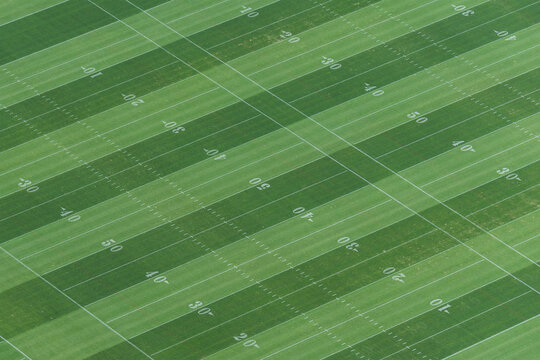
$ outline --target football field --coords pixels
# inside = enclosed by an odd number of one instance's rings
[[[540,352],[540,115],[537,111],[540,98],[540,0],[8,0],[0,2],[0,360],[271,360],[405,360],[534,360]]]

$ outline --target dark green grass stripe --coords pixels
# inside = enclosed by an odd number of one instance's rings
[[[256,115],[256,111],[244,104],[235,104],[186,125],[186,131],[181,136],[168,132],[151,138],[127,148],[127,152],[163,175],[179,170],[205,158],[204,148],[216,148],[223,151],[278,129],[278,126],[266,119],[259,117],[199,141],[195,141],[199,137],[203,137],[210,131],[233,125]],[[80,210],[123,193],[105,180],[100,180],[98,175],[86,167],[79,167],[39,184],[41,190],[36,193],[19,192],[1,199],[0,213],[3,218],[13,216],[0,222],[13,232],[5,231],[0,241],[6,241],[27,231],[59,219],[58,208],[63,207]],[[390,154],[382,162],[398,171],[451,149],[453,140],[467,140],[485,134],[507,124],[501,118],[491,119],[486,115],[482,115]],[[91,169],[96,169],[105,176],[112,176],[112,180],[121,180],[125,191],[157,179],[156,175],[150,173],[124,152],[119,151],[90,163]],[[534,70],[528,73],[480,93],[479,98],[493,97],[505,102],[510,96],[519,97],[503,85],[527,87],[539,74],[540,70]],[[433,122],[443,116],[460,120],[471,115],[470,97],[449,106],[450,110],[441,109],[432,116]],[[526,116],[536,109],[526,99],[519,99],[497,110],[509,116]],[[369,166],[373,171],[368,178],[377,181],[390,173],[378,166]],[[301,120],[302,115],[291,109],[281,107],[291,121]],[[355,145],[361,149],[375,150],[373,138]],[[347,149],[335,155],[339,158],[353,156],[346,152],[356,153],[356,149]],[[107,189],[99,191],[99,195],[82,202],[83,195],[98,191],[98,189]],[[253,99],[258,103],[264,103],[267,96]],[[462,135],[460,131],[464,126],[468,131]],[[473,108],[478,112],[484,112],[484,108]],[[372,160],[366,159],[362,162],[367,165]],[[39,216],[45,209],[47,216]],[[8,226],[19,222],[24,225]],[[497,106],[493,100],[490,105]],[[381,145],[388,141],[380,141]]]
[[[524,98],[518,98],[518,99],[497,108],[495,114],[492,112],[480,115],[445,130],[406,146],[394,152],[383,156],[378,159],[382,163],[396,171],[400,171],[414,165],[454,148],[453,141],[463,141],[467,142],[491,133],[512,123],[526,118],[537,113],[537,106],[531,100]],[[540,100],[540,91],[528,96],[535,101]]]
[[[518,89],[522,93],[529,93],[536,90],[536,85],[540,79],[540,69],[535,69],[518,76],[457,101],[444,107],[422,115],[428,119],[425,123],[417,123],[415,119],[365,140],[360,145],[362,150],[377,158],[402,148],[447,129],[489,113],[494,118],[492,109],[511,118],[513,114],[509,114],[501,106],[514,103],[520,96],[510,89]],[[460,133],[460,137],[466,135]],[[510,104],[508,108],[514,107]]]
[[[163,155],[110,176],[106,179],[100,179],[102,174],[98,175],[92,174],[93,171],[78,169],[71,174],[79,175],[90,173],[90,184],[80,188],[77,183],[85,182],[84,177],[74,177],[72,183],[66,185],[77,190],[55,198],[30,209],[12,216],[1,221],[0,226],[5,229],[2,233],[1,242],[5,241],[60,219],[60,207],[74,211],[78,211],[100,203],[111,198],[160,178],[159,175],[165,176],[208,158],[203,149],[220,149],[224,151],[244,143],[267,133],[278,129],[277,125],[263,118],[259,117],[246,122],[240,127],[234,127],[210,137],[183,147],[172,150]],[[50,191],[61,195],[65,190],[61,188]],[[50,181],[48,188],[54,189],[55,181]],[[11,204],[14,198],[10,196],[8,200]],[[48,196],[44,191],[42,196]],[[115,167],[114,163],[109,167]]]
[[[223,224],[221,219],[213,215],[208,210],[202,209],[181,217],[175,220],[174,226],[162,225],[138,235],[122,243],[125,250],[111,257],[109,251],[105,250],[82,260],[78,265],[69,265],[47,275],[47,277],[62,288],[68,287],[134,260],[182,240],[187,237],[174,227],[178,226],[195,235]],[[339,166],[327,159],[321,159],[295,170],[266,181],[271,187],[262,192],[254,187],[217,202],[208,207],[228,219],[233,219],[290,195],[295,192],[323,181],[343,171]],[[195,244],[183,244],[185,249],[181,251],[185,257],[189,258],[190,250]],[[87,269],[83,273],[76,275],[79,269]],[[204,251],[199,247],[194,247],[200,251]],[[285,213],[290,214],[291,210]]]
[[[540,170],[540,161],[536,161],[531,164],[518,169],[511,173],[517,173],[520,177],[521,181],[515,179],[510,181],[505,177],[508,175],[501,176],[497,179],[481,186],[475,189],[474,197],[467,193],[456,197],[446,202],[449,206],[463,215],[467,215],[485,208],[496,202],[502,201],[516,194],[526,190],[534,186],[538,185]],[[499,169],[493,169],[494,174]]]
[[[439,232],[422,237],[396,249],[383,254],[369,261],[355,265],[313,284],[300,275],[295,279],[289,275],[284,283],[272,284],[279,295],[284,290],[290,291],[289,285],[302,286],[293,292],[283,296],[283,301],[257,286],[248,289],[235,297],[237,304],[231,304],[228,299],[212,304],[211,308],[215,316],[205,318],[195,312],[155,330],[132,339],[137,344],[151,353],[163,348],[163,342],[159,344],[155,342],[157,333],[168,330],[167,339],[175,340],[171,334],[176,334],[179,330],[183,335],[185,330],[201,328],[201,323],[205,324],[208,330],[184,341],[159,354],[156,358],[161,359],[171,358],[196,359],[209,355],[235,342],[230,335],[240,331],[254,335],[290,319],[302,312],[309,311],[334,299],[331,293],[342,296],[371,283],[385,276],[383,270],[388,267],[394,265],[400,268],[412,265],[420,259],[430,257],[455,245],[455,242]],[[241,315],[225,323],[222,320],[239,311]],[[246,309],[252,311],[243,313]],[[346,256],[345,251],[341,255]]]
[[[182,240],[184,237],[174,227],[162,226],[136,237],[125,243],[125,251],[112,257],[109,252],[105,250],[52,273],[47,278],[61,288],[69,287],[122,265]],[[309,185],[326,178],[339,171],[339,167],[328,159],[324,158],[268,182],[273,185],[270,191],[261,193],[258,189],[251,189],[212,205],[212,209],[229,219],[234,218]],[[512,182],[504,178],[498,179],[450,200],[448,204],[466,215],[483,207],[488,206],[510,196],[521,192],[529,186],[534,183],[533,174],[537,172],[540,163],[536,163],[518,170],[525,180]],[[191,233],[198,234],[219,225],[220,221],[204,209],[175,221],[175,224],[187,224],[191,227],[185,229]],[[170,266],[174,266],[207,252],[191,243],[186,243],[174,247],[182,257],[169,259]],[[130,277],[126,274],[143,274],[142,270],[138,272],[129,269],[140,267],[139,262],[126,269],[124,275],[109,275],[117,285],[123,282],[117,278]],[[497,212],[506,214],[506,221],[512,209],[505,205],[516,203],[507,201],[497,204]],[[158,267],[163,254],[153,254],[153,266],[148,266],[149,260],[139,261],[149,267]],[[459,220],[460,225],[472,230],[473,235],[479,235],[478,229],[471,228],[470,224]],[[528,208],[522,207],[516,212],[521,215]],[[139,281],[144,280],[143,276],[132,276]],[[448,210],[443,208],[430,210],[436,212]],[[476,199],[482,199],[481,206],[477,205]],[[526,199],[530,192],[526,192],[521,197]],[[197,249],[192,254],[188,249]],[[260,216],[258,211],[254,216]]]
[[[470,323],[474,324],[483,325],[482,319],[490,318],[492,314],[496,313],[500,316],[502,311],[503,315],[500,320],[490,319],[496,323],[503,324],[506,320],[513,319],[515,314],[521,319],[530,317],[531,311],[535,307],[537,312],[539,298],[527,288],[512,278],[507,276],[449,302],[450,306],[449,313],[442,312],[436,308],[375,336],[361,342],[353,346],[353,350],[373,359],[380,359],[388,356],[393,359],[417,358],[421,356],[404,348],[403,341],[411,345],[450,328],[464,322],[463,327],[471,319]],[[348,348],[326,359],[334,360],[357,359],[355,353]],[[433,356],[435,351],[442,348],[419,345],[410,346],[429,356]],[[458,338],[445,337],[450,342],[454,343],[462,341],[462,346],[467,342],[468,336],[473,334],[466,332],[459,332]],[[437,294],[433,294],[433,299],[426,299],[427,305],[432,300],[438,298]],[[523,300],[531,302],[523,308]],[[442,334],[448,335],[452,330]],[[488,326],[485,330],[492,328],[492,326]],[[462,326],[457,329],[465,330]],[[401,343],[395,339],[402,339]]]
[[[442,47],[432,45],[420,51],[407,55],[407,58],[394,55],[395,60],[387,64],[362,73],[325,89],[293,102],[296,108],[310,114],[317,113],[346,101],[357,97],[366,93],[366,83],[380,87],[395,82],[396,78],[401,79],[419,72],[423,68],[428,68],[448,60],[456,56],[475,49],[488,43],[499,39],[493,31],[493,27],[507,28],[513,32],[527,27],[537,23],[537,18],[533,14],[540,11],[540,4],[535,4],[491,21],[487,23],[441,43]],[[440,22],[439,26],[452,24],[452,20],[457,21],[463,20],[452,17],[445,21]],[[500,15],[501,8],[498,12],[494,10],[489,16]],[[302,88],[298,88],[302,92],[308,82],[304,82]],[[287,87],[284,91],[288,92],[292,90]],[[305,94],[310,94],[306,90]]]
[[[91,169],[95,169],[104,176],[113,176],[121,172],[135,167],[141,162],[151,162],[163,158],[162,162],[169,162],[175,165],[177,170],[206,158],[204,148],[210,149],[217,148],[222,152],[228,149],[230,140],[226,136],[248,131],[246,122],[254,123],[263,130],[273,130],[277,128],[268,123],[262,116],[258,116],[256,111],[240,104],[236,104],[202,117],[195,122],[184,125],[185,131],[179,134],[168,131],[90,162],[88,167],[84,166],[78,167],[44,181],[39,184],[41,192],[35,193],[35,197],[28,196],[28,192],[22,191],[3,198],[0,208],[0,215],[2,219],[74,191],[94,183],[100,179]],[[244,123],[244,128],[235,128],[234,125]],[[185,160],[176,162],[177,156]],[[225,129],[229,129],[228,133],[219,132]]]
[[[175,58],[161,49],[156,49],[104,70],[103,75],[94,79],[86,77],[47,92],[40,96],[33,97],[10,107],[11,111],[19,115],[41,132],[46,133],[59,129],[76,121],[99,113],[123,103],[122,93],[136,95],[140,97],[194,75],[194,71],[178,63]],[[248,31],[259,22],[265,23],[268,19],[281,18],[293,12],[315,6],[309,1],[281,1],[260,11],[261,15],[255,19],[243,16],[201,32],[193,36],[198,41],[219,39],[228,31]],[[24,124],[10,116],[8,112],[2,112],[0,117],[0,150],[4,150],[30,140],[38,136],[36,132],[29,131]],[[260,33],[272,30],[265,28],[256,33],[252,33],[221,46],[219,52],[222,57],[226,52],[231,54],[228,59],[234,58],[276,41],[267,36],[261,37]],[[299,16],[279,22],[280,26],[288,27],[295,26],[300,31],[306,30],[330,19],[320,16],[310,16],[309,21],[299,21]],[[338,13],[345,13],[356,10],[376,1],[351,2],[347,0],[332,1],[332,6]],[[193,46],[186,40],[182,39],[166,46],[165,49],[173,49],[182,55],[183,59],[190,58]],[[198,69],[202,71],[218,65],[217,61],[208,61],[206,54],[197,53],[198,58],[190,59],[197,63]],[[115,15],[114,3],[103,3],[103,7]],[[53,100],[54,105],[43,97]],[[60,106],[64,111],[57,109],[56,105]]]
[[[34,279],[4,291],[0,293],[0,334],[6,338],[10,338],[44,323],[53,320],[78,309],[78,307],[41,279]]]
[[[70,0],[0,27],[0,42],[2,46],[0,50],[0,65],[4,64],[67,40],[112,23],[116,20],[85,0]],[[115,13],[120,19],[139,13],[137,9],[122,1],[96,0],[98,4],[108,2],[110,6],[115,8]],[[155,6],[170,1],[168,0],[139,0],[134,2],[145,10]]]
[[[498,306],[490,311],[433,337],[414,346],[419,350],[424,353],[443,358],[496,334],[533,317],[538,315],[540,306],[540,296],[534,292],[530,292],[505,304]],[[398,354],[388,359],[402,359],[403,357]]]
[[[501,0],[484,3],[474,8],[476,16],[465,19],[459,14],[449,17],[378,46],[340,61],[342,66],[338,71],[324,68],[303,77],[303,86],[293,86],[287,83],[278,87],[273,91],[287,101],[295,101],[298,106],[308,105],[316,99],[324,98],[343,87],[352,89],[352,84],[360,84],[359,89],[364,90],[364,82],[380,87],[387,83],[385,74],[390,72],[386,70],[376,70],[381,67],[386,69],[391,68],[399,72],[399,68],[404,66],[402,73],[407,74],[415,71],[419,66],[428,67],[452,57],[451,52],[459,54],[469,51],[497,39],[492,27],[509,23],[517,19],[525,23],[514,26],[516,30],[521,29],[535,23],[537,19],[531,19],[526,10],[520,10],[512,14],[507,14],[536,2],[532,0],[513,1]],[[406,56],[412,61],[416,63],[416,67],[404,60],[402,56]],[[445,50],[433,44],[432,41],[448,48]],[[535,6],[526,7],[530,13]]]
[[[165,271],[205,254],[211,249],[217,249],[243,238],[242,233],[252,234],[278,223],[282,222],[294,216],[292,210],[302,204],[310,208],[318,206],[357,189],[365,184],[347,172],[286,197],[250,213],[229,221],[243,231],[238,231],[229,224],[217,225],[205,231],[208,222],[217,222],[216,218],[211,214],[190,223],[182,223],[181,229],[186,229],[194,228],[193,234],[196,230],[203,231],[196,237],[204,246],[192,241],[180,241],[186,236],[182,232],[174,229],[170,232],[176,231],[174,237],[167,239],[170,241],[174,239],[181,242],[162,251],[136,261],[81,285],[67,290],[68,294],[81,303],[86,304],[99,300],[103,297],[145,280],[146,271],[154,268],[161,272]],[[62,269],[45,277],[58,284],[61,280],[72,283],[81,278],[79,274]],[[75,263],[78,272],[86,272],[85,268],[79,263]]]
[[[404,251],[404,247],[394,248],[410,239],[434,229],[430,224],[414,216],[357,241],[359,245],[360,253],[355,253],[343,247],[313,259],[299,266],[295,269],[277,275],[263,282],[262,286],[283,297],[292,292],[297,292],[304,287],[310,285],[311,281],[299,274],[306,273],[318,281],[324,277],[336,273],[377,254],[380,256],[386,252],[394,254],[397,259],[391,260],[386,259],[382,263],[376,258],[359,266],[368,268],[374,264],[381,264],[383,269],[390,266],[403,267],[399,262],[399,258]],[[180,341],[194,335],[193,329],[198,333],[248,312],[273,300],[259,286],[253,286],[237,293],[208,306],[222,315],[207,319],[195,313],[189,314],[142,335],[145,345],[155,343],[154,338],[163,338],[165,333],[176,334],[173,338]],[[448,239],[448,247],[458,244],[439,231],[405,246],[416,249],[421,241],[430,244],[436,244],[435,239],[442,237]],[[468,193],[468,197],[475,198],[483,189],[476,189]],[[344,274],[336,275],[344,279],[340,283],[348,283],[352,280]],[[251,299],[241,307],[237,306],[243,299]],[[150,352],[156,351],[149,347]]]
[[[540,187],[537,186],[520,193],[493,206],[467,217],[480,226],[487,228],[494,228],[504,224],[528,214],[539,209],[540,205]]]

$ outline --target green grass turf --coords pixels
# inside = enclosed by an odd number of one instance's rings
[[[387,127],[359,142],[348,142],[312,118],[351,108],[351,101],[384,101],[392,86],[410,86],[427,74],[445,83],[439,74],[450,61],[461,60],[460,69],[470,67],[486,45],[505,53],[505,45],[518,40],[502,39],[536,26],[540,12],[540,5],[534,0],[472,1],[468,14],[444,0],[435,1],[445,13],[415,30],[384,9],[403,10],[385,0],[281,1],[264,3],[253,18],[237,11],[224,21],[213,23],[185,39],[159,20],[160,12],[175,8],[177,1],[148,0],[111,2],[70,0],[0,26],[0,36],[6,44],[0,63],[11,63],[73,38],[74,45],[92,31],[116,22],[155,48],[104,69],[100,77],[83,77],[46,91],[37,90],[3,109],[0,116],[0,151],[11,151],[42,138],[62,150],[64,146],[46,135],[70,128],[79,138],[93,128],[85,123],[107,111],[129,107],[134,114],[149,103],[126,104],[122,94],[134,94],[144,100],[156,92],[177,101],[172,86],[218,86],[230,94],[227,104],[216,109],[202,100],[193,101],[205,114],[183,123],[180,134],[164,129],[126,146],[113,145],[107,153],[45,178],[34,193],[23,188],[0,197],[0,244],[8,277],[0,293],[0,337],[0,354],[8,359],[220,359],[299,358],[443,359],[538,316],[540,278],[538,246],[529,236],[538,232],[533,219],[540,204],[538,146],[533,128],[538,98],[538,68],[527,68],[513,75],[482,72],[479,76],[492,82],[422,114],[425,122],[411,120]],[[329,26],[365,31],[351,22],[354,16],[375,14],[398,25],[400,33],[394,39],[349,53],[335,70],[321,64],[314,70],[299,63],[292,74],[268,89],[224,64],[256,58],[270,47],[296,46],[280,36],[285,30],[300,38]],[[267,165],[263,185],[233,176],[242,169],[255,167],[265,150],[289,146],[293,140],[304,145],[296,163]],[[443,178],[452,175],[447,159],[460,170],[472,167],[482,178],[465,177],[441,200],[437,194],[446,192],[431,185],[428,192],[405,175],[419,168]],[[211,183],[227,170],[231,187],[218,187],[203,203],[169,179],[186,175],[196,184]],[[447,314],[421,296],[438,297],[432,290],[441,280],[479,264],[486,268],[475,276],[448,285],[442,303],[452,306]],[[138,230],[115,240],[118,252],[98,244],[129,228],[130,208],[141,207],[153,221],[136,224]],[[516,166],[501,161],[488,166],[488,160],[528,140],[531,149]],[[198,26],[219,2],[205,1],[192,5],[197,10],[183,21]],[[41,254],[40,234],[59,238],[53,264]],[[176,195],[166,206],[150,206],[157,184]],[[12,255],[23,239],[33,261]],[[421,15],[424,8],[404,0],[405,13]],[[78,214],[74,221],[62,217],[61,207]],[[384,309],[369,316],[358,309],[366,306]],[[129,133],[144,130],[141,124],[125,129]],[[35,264],[52,270],[42,273],[31,269]],[[288,249],[267,255],[279,243]],[[45,157],[34,162],[47,171]],[[86,232],[97,247],[84,244]],[[211,170],[209,179],[199,171],[206,166]],[[88,219],[93,210],[106,216]],[[77,226],[91,220],[88,231]],[[351,121],[336,116],[328,122]],[[20,85],[33,90],[30,79]],[[128,212],[128,222],[116,222]],[[65,154],[77,161],[76,151]],[[329,41],[321,36],[319,46]]]

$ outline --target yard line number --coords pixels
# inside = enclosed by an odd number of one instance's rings
[[[89,75],[91,79],[92,78],[96,78],[104,74],[101,72],[97,72],[97,70],[93,67],[89,67],[81,66],[81,68],[85,74]]]
[[[213,312],[212,311],[209,307],[203,307],[203,305],[204,305],[202,301],[196,301],[193,303],[188,305],[190,309],[195,310],[197,310],[197,313],[200,315],[205,315],[214,316]]]
[[[205,148],[203,149],[207,156],[211,157],[219,154],[219,150],[215,149],[207,149]],[[215,157],[214,160],[225,160],[226,158],[226,154],[222,154],[220,155]]]
[[[370,93],[374,96],[380,96],[384,94],[384,91],[379,89],[380,90],[376,90],[374,89],[377,89],[377,86],[372,85],[368,83],[365,83],[364,86],[365,86],[364,88],[366,92],[372,92]]]
[[[331,65],[328,67],[332,70],[336,70],[341,68],[342,66],[341,64],[337,63],[336,64],[334,59],[329,57],[323,56],[322,59],[321,63],[324,65]]]
[[[402,283],[406,282],[405,281],[406,275],[403,273],[402,272],[396,273],[396,269],[393,267],[389,267],[383,270],[383,274],[388,275],[392,275],[392,280]]]
[[[505,175],[505,178],[510,181],[513,180],[522,181],[518,174],[516,173],[511,173],[511,170],[508,168],[504,167],[501,169],[497,170],[497,174],[501,175]],[[506,174],[508,174],[507,176]]]
[[[145,276],[149,279],[152,278],[155,283],[163,283],[168,285],[169,283],[166,276],[163,275],[159,276],[155,276],[159,274],[159,271],[154,271],[152,272],[146,272]]]
[[[116,243],[116,241],[112,239],[111,239],[101,242],[101,245],[108,249],[112,252],[117,252],[122,250],[123,248],[123,246]]]
[[[173,133],[177,134],[185,131],[185,128],[181,126],[180,126],[175,122],[174,121],[170,122],[162,121],[162,123],[166,129],[170,129]]]
[[[267,183],[264,183],[262,179],[260,178],[254,178],[249,181],[249,184],[253,185],[257,185],[256,188],[261,191],[267,189],[271,187],[271,185]]]
[[[439,307],[438,310],[445,313],[449,314],[450,313],[449,310],[451,307],[450,303],[442,306],[439,305],[442,305],[443,301],[443,300],[439,298],[431,301],[430,300],[430,305],[434,307]]]
[[[428,121],[428,119],[426,116],[422,116],[420,112],[416,111],[411,113],[410,112],[407,116],[409,119],[414,120],[415,120],[416,123],[421,124],[422,124]]]
[[[503,31],[493,30],[497,36],[497,37],[504,38],[505,41],[510,41],[517,40],[517,39],[516,35],[510,35],[508,31]]]
[[[67,217],[68,221],[71,222],[75,222],[81,219],[81,216],[73,213],[74,212],[63,207],[61,207],[60,217]],[[72,214],[74,215],[71,215]],[[72,216],[69,216],[70,215]]]
[[[246,347],[251,347],[260,348],[256,341],[251,339],[243,342],[243,345]],[[246,333],[242,333],[237,336],[232,337],[237,341],[240,342],[248,338],[248,336]]]
[[[123,94],[123,93],[121,94],[125,102],[129,102],[134,106],[139,106],[139,105],[144,103],[144,100],[139,98],[134,94]]]
[[[348,243],[351,241],[350,237],[342,237],[337,240],[338,244],[348,244],[344,247],[348,250],[355,252],[359,252],[358,247],[359,249],[359,244],[355,242]]]
[[[293,210],[293,214],[298,215],[302,215],[300,216],[302,219],[306,219],[310,222],[314,222],[313,221],[314,214],[311,212],[304,213],[306,212],[306,209],[303,207],[298,207]]]
[[[286,40],[290,43],[295,43],[299,41],[300,41],[300,37],[296,36],[292,36],[294,35],[290,32],[286,31],[282,31],[280,35],[280,37],[281,39]]]
[[[240,13],[244,15],[245,14],[247,14],[247,17],[252,18],[256,17],[260,14],[256,11],[253,11],[253,9],[249,7],[244,5],[243,7],[242,5],[242,10],[240,10]]]
[[[19,178],[19,181],[18,186],[21,188],[26,189],[27,192],[34,192],[40,189],[39,188],[37,185],[32,185],[32,181],[23,178]]]
[[[465,143],[465,141],[461,140],[457,140],[459,141],[453,141],[452,144],[455,148],[456,147],[460,146],[460,150],[465,152],[469,151],[472,152],[476,152],[472,145],[466,144]],[[463,145],[464,143],[465,145]]]

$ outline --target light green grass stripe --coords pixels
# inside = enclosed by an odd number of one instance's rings
[[[335,301],[315,310],[310,313],[327,332],[323,332],[316,327],[300,323],[297,318],[254,337],[263,345],[257,356],[261,358],[268,357],[278,359],[295,358],[301,354],[307,358],[326,356],[343,347],[333,339],[334,335],[350,345],[379,332],[380,328],[358,314],[366,314],[385,328],[389,328],[431,309],[429,303],[432,297],[444,297],[446,301],[463,295],[478,287],[501,276],[500,272],[487,264],[467,255],[462,249],[455,249],[407,269],[405,283],[398,283],[389,279],[363,289],[339,301]],[[220,359],[232,356],[239,359],[247,359],[253,355],[249,350],[237,345],[218,353],[209,358]],[[475,271],[477,276],[471,276]],[[449,255],[458,255],[453,258]]]

